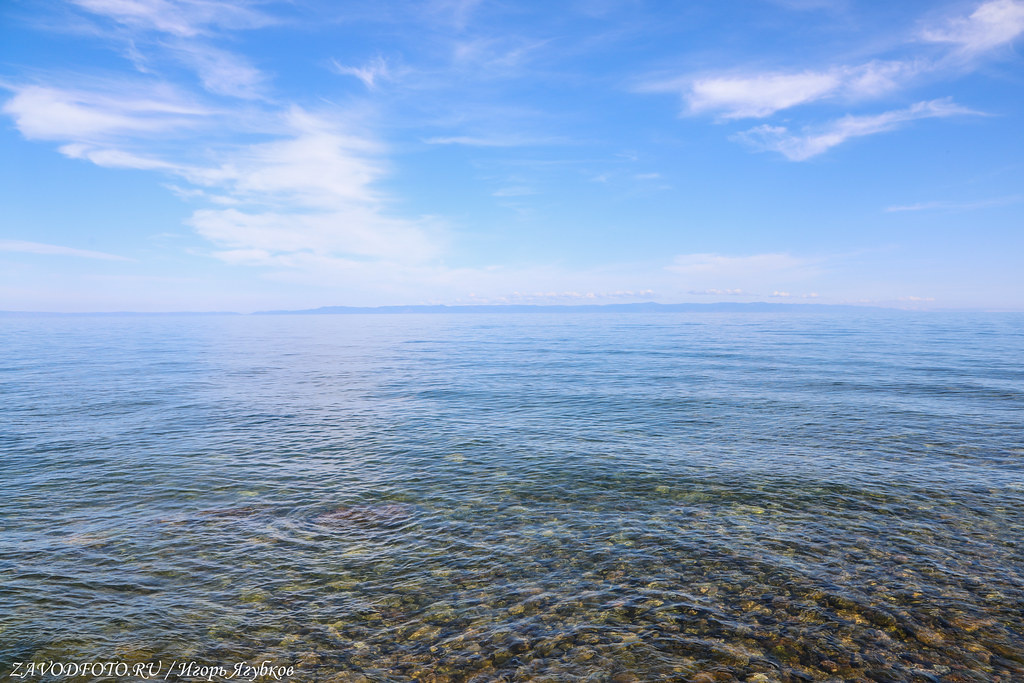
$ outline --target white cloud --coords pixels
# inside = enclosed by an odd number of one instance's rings
[[[909,59],[905,60],[876,60],[854,67],[844,67],[840,69],[842,80],[841,95],[849,99],[857,99],[877,97],[895,91],[909,83],[913,78],[930,70],[934,66],[923,59]]]
[[[107,17],[130,29],[126,56],[142,73],[154,73],[158,61],[145,57],[139,45],[145,45],[157,51],[164,51],[174,59],[194,70],[204,88],[214,94],[250,99],[261,98],[265,76],[242,57],[209,44],[217,29],[235,29],[254,28],[272,24],[274,20],[242,3],[207,0],[72,0],[75,4],[95,14]],[[110,39],[122,39],[124,32],[111,32]]]
[[[980,5],[967,18],[957,18],[947,21],[944,26],[927,28],[920,34],[925,41],[951,44],[962,53],[971,55],[990,50],[1009,43],[1024,33],[1024,0],[991,0]]]
[[[774,4],[779,5],[787,9],[798,11],[825,10],[837,11],[845,9],[847,5],[847,0],[769,0]]]
[[[234,208],[197,210],[189,221],[199,234],[227,251],[217,253],[226,260],[239,262],[238,254],[246,254],[248,262],[263,265],[288,265],[288,259],[297,252],[310,252],[323,255],[387,258],[405,262],[425,260],[437,255],[437,246],[429,237],[427,228],[411,221],[385,218],[374,207],[341,207],[335,210],[305,213],[296,211],[243,212]]]
[[[813,256],[800,256],[784,252],[765,253],[744,255],[728,255],[713,253],[678,254],[664,269],[672,283],[651,282],[664,291],[677,291],[695,296],[720,296],[753,297],[758,292],[807,287],[807,282],[818,280],[827,272],[826,264],[835,257]],[[720,283],[728,283],[728,287],[723,287]]]
[[[922,75],[941,72],[951,67],[949,57],[972,57],[1010,43],[1024,33],[1024,0],[990,0],[979,5],[969,16],[951,19],[940,26],[933,26],[920,31],[917,37],[925,41],[950,45],[953,49],[944,60],[921,56],[894,60],[874,60],[859,64],[795,70],[753,71],[736,70],[730,73],[698,74],[648,80],[637,88],[642,92],[678,93],[683,101],[684,113],[692,115],[712,114],[723,120],[767,117],[784,110],[821,101],[855,101],[882,96],[905,87]]]
[[[712,274],[718,276],[760,274],[801,269],[815,263],[811,259],[796,257],[786,253],[769,253],[744,256],[728,256],[711,253],[677,255],[667,270],[685,275],[707,275]]]
[[[190,104],[168,91],[157,90],[142,96],[71,90],[52,87],[31,85],[15,89],[15,95],[3,105],[3,112],[11,116],[22,135],[29,139],[91,141],[126,134],[156,133],[197,125],[210,111]]]
[[[499,197],[516,197],[533,195],[537,193],[534,189],[524,186],[511,186],[507,187],[501,188],[492,193],[492,196]]]
[[[85,159],[99,166],[114,168],[121,168],[143,170],[154,170],[180,172],[180,167],[162,160],[144,157],[124,150],[99,148],[80,143],[72,143],[60,147],[59,151],[70,158]]]
[[[886,207],[885,212],[903,212],[937,210],[967,210],[1003,206],[1024,201],[1024,195],[1014,195],[1010,196],[970,202],[936,201],[919,203],[910,205],[903,205]]]
[[[430,0],[422,4],[421,8],[429,15],[434,18],[450,24],[458,30],[464,30],[476,7],[481,4],[482,0]]]
[[[345,292],[349,300],[360,301],[366,305],[428,303],[606,303],[628,300],[648,300],[660,298],[651,287],[652,272],[648,269],[620,267],[585,270],[569,270],[554,266],[536,265],[465,267],[451,267],[438,262],[404,262],[389,258],[366,258],[302,251],[277,254],[258,249],[244,250],[224,251],[217,255],[228,262],[266,267],[265,277],[274,282],[298,284],[335,288]],[[522,290],[524,283],[530,283],[530,290]]]
[[[203,236],[228,251],[219,256],[238,263],[240,254],[247,255],[247,263],[258,261],[265,265],[288,265],[296,262],[293,255],[303,251],[327,256],[336,255],[394,259],[405,262],[426,260],[438,255],[441,229],[429,219],[411,220],[387,216],[384,199],[373,186],[385,175],[379,148],[366,133],[347,130],[344,122],[294,107],[284,116],[290,135],[284,139],[231,150],[219,166],[185,172],[192,182],[218,189],[229,199],[261,209],[203,209],[195,212],[190,223]],[[268,258],[248,258],[253,254],[267,254]]]
[[[466,75],[487,78],[498,76],[508,77],[522,73],[522,67],[536,56],[536,52],[545,46],[549,41],[545,40],[528,42],[513,38],[496,39],[492,38],[475,38],[470,40],[455,43],[452,54],[454,65]]]
[[[541,291],[529,293],[524,293],[517,291],[505,295],[479,296],[473,293],[468,298],[470,302],[484,304],[597,304],[626,299],[643,299],[655,296],[654,290],[644,290],[592,291]]]
[[[722,112],[723,118],[765,117],[779,110],[819,99],[835,91],[841,85],[837,74],[806,71],[794,74],[758,74],[753,76],[704,78],[694,80],[689,86],[688,92],[684,95],[691,113]]]
[[[392,77],[392,71],[387,61],[380,56],[360,67],[349,66],[343,65],[336,60],[331,61],[333,69],[339,74],[352,76],[363,82],[366,87],[373,90],[377,85],[379,81],[387,80]]]
[[[246,60],[232,53],[193,41],[183,41],[174,45],[171,49],[178,59],[195,70],[204,88],[211,93],[246,99],[255,99],[261,97],[265,78],[263,73],[254,67]]]
[[[751,294],[741,289],[727,289],[707,288],[709,289],[697,290],[691,290],[687,293],[694,295],[711,295],[720,296],[724,295],[729,296],[747,296]]]
[[[557,144],[561,141],[553,138],[542,139],[538,138],[529,138],[517,136],[445,136],[428,138],[423,140],[424,144],[439,145],[459,145],[477,147],[502,147],[531,146],[551,144]]]
[[[237,29],[254,28],[271,24],[273,20],[267,15],[260,13],[241,3],[216,0],[70,0],[76,5],[95,14],[106,16],[124,25],[140,29],[157,31],[180,37],[191,37],[207,33],[213,28]]]
[[[795,72],[767,72],[679,78],[651,82],[641,86],[639,90],[647,92],[680,92],[686,106],[686,113],[693,114],[715,113],[722,119],[763,118],[783,110],[829,98],[858,99],[878,96],[896,89],[928,66],[920,61],[885,61],[875,60],[858,66],[844,66],[821,70],[806,70]]]
[[[876,134],[893,130],[903,124],[919,119],[974,114],[980,113],[960,106],[946,98],[915,104],[905,109],[891,111],[876,115],[860,116],[846,116],[818,129],[796,134],[781,126],[762,125],[736,135],[735,139],[748,144],[759,150],[779,152],[791,161],[802,161],[818,155],[852,138]]]
[[[45,255],[70,256],[93,259],[123,261],[131,261],[132,259],[108,253],[28,241],[6,240],[0,240],[0,252],[6,252],[29,253]]]
[[[367,130],[355,126],[351,116],[292,107],[279,116],[263,120],[264,130],[277,138],[269,142],[247,145],[220,144],[193,156],[190,145],[164,145],[156,134],[188,129],[211,115],[204,110],[182,104],[172,98],[66,90],[53,87],[31,86],[20,89],[3,107],[27,138],[60,141],[62,154],[106,167],[157,171],[176,177],[190,187],[177,189],[210,204],[194,213],[190,222],[197,232],[216,246],[225,260],[282,267],[301,262],[295,255],[306,252],[327,258],[352,257],[410,263],[436,257],[443,241],[437,220],[405,219],[388,215],[385,198],[375,188],[386,172],[382,149]],[[213,123],[224,125],[222,114]]]
[[[311,113],[298,107],[292,107],[282,116],[287,136],[275,141],[231,149],[220,166],[194,171],[191,179],[200,184],[227,187],[232,195],[244,200],[265,203],[288,203],[306,207],[329,208],[348,202],[375,202],[380,199],[371,185],[382,177],[384,168],[378,159],[382,151],[364,131],[347,130],[346,122]]]

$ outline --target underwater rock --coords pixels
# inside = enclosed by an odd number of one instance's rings
[[[198,513],[203,516],[220,517],[234,518],[251,516],[259,513],[262,508],[255,506],[243,506],[245,507],[226,508],[202,510]]]
[[[914,633],[914,637],[920,642],[930,647],[941,647],[945,644],[945,640],[938,632],[925,628],[921,628]]]
[[[369,504],[340,507],[317,516],[314,520],[317,524],[328,526],[346,526],[363,527],[396,526],[403,524],[412,517],[413,509],[408,504]]]

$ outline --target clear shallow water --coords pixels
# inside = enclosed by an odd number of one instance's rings
[[[587,314],[583,315],[0,318],[0,677],[17,661],[194,661],[210,665],[268,660],[297,667],[296,681],[591,680],[766,680],[1005,681],[1024,679],[1024,315],[931,315]]]

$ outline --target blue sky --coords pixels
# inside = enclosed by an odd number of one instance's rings
[[[853,0],[731,0],[684,3],[602,0],[557,3],[426,0],[415,2],[208,2],[204,0],[9,0],[0,7],[0,309],[70,311],[254,310],[332,305],[765,301],[864,304],[911,308],[1024,310],[1024,0],[864,2]]]

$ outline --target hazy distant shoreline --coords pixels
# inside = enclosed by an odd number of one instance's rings
[[[528,304],[463,305],[404,305],[369,307],[329,306],[310,309],[257,311],[249,314],[227,311],[203,312],[180,311],[164,312],[56,312],[34,311],[0,311],[1,316],[157,316],[180,315],[338,315],[363,314],[496,314],[529,313],[664,313],[687,312],[747,312],[751,313],[774,312],[806,313],[851,312],[904,312],[909,309],[889,308],[873,306],[761,302],[741,303],[730,302],[661,304],[652,302],[616,304],[550,305]]]

